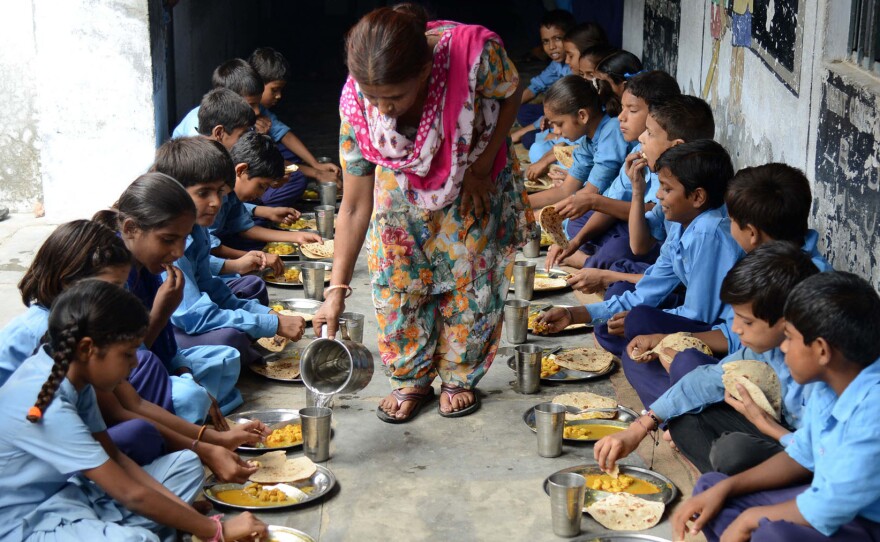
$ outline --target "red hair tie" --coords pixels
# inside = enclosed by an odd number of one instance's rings
[[[36,406],[33,406],[29,408],[27,415],[28,418],[36,418],[34,419],[39,420],[41,419],[43,414],[40,408]]]

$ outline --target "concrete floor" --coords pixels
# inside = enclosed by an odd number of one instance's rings
[[[383,424],[375,415],[376,405],[390,389],[376,346],[376,325],[369,296],[367,271],[362,257],[351,285],[356,289],[346,309],[366,314],[365,343],[375,357],[375,374],[369,385],[359,393],[334,399],[334,434],[328,466],[335,474],[340,485],[329,497],[311,506],[286,512],[258,514],[267,523],[295,527],[323,541],[406,539],[411,540],[552,540],[549,499],[542,490],[543,479],[559,469],[592,462],[591,445],[565,446],[562,457],[548,459],[537,456],[535,437],[520,419],[525,410],[564,391],[586,390],[613,397],[614,391],[608,379],[582,384],[544,386],[538,395],[519,395],[510,388],[514,375],[504,362],[494,365],[480,384],[484,407],[474,415],[458,419],[443,419],[437,412],[437,403],[427,406],[415,421],[402,425]],[[0,311],[0,326],[24,310],[15,287],[39,246],[55,225],[24,215],[15,215],[0,224]],[[244,369],[239,383],[246,400],[240,411],[263,408],[301,408],[305,403],[304,387],[268,381]],[[570,346],[593,342],[588,334],[553,338],[529,336],[529,340],[545,346]],[[270,288],[271,299],[302,298],[302,289]],[[576,303],[570,290],[537,298],[562,303]],[[588,516],[583,516],[583,533],[593,534],[605,531]],[[668,520],[648,532],[671,539]],[[644,463],[635,453],[625,463],[644,467]]]

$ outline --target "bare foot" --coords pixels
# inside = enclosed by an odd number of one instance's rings
[[[403,400],[398,407],[398,402],[393,394],[390,394],[382,399],[379,406],[385,413],[398,419],[406,419],[411,413],[417,401],[415,399]],[[399,392],[405,394],[416,394],[423,395],[428,394],[432,391],[430,387],[406,387],[398,389]]]
[[[663,440],[667,442],[673,450],[677,450],[677,447],[673,441],[671,435],[670,431],[666,430],[667,431],[663,431],[663,435],[662,436]]]
[[[578,268],[582,268],[586,261],[589,256],[583,252],[579,250],[567,257],[563,259],[561,263],[568,266]]]
[[[474,404],[475,400],[474,394],[472,390],[465,390],[454,395],[450,401],[448,393],[441,393],[440,398],[440,408],[443,413],[456,412],[464,409]]]

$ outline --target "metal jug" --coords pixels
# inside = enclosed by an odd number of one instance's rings
[[[326,395],[344,393],[354,393],[364,388],[371,380],[374,369],[373,356],[364,345],[350,340],[320,338],[315,340],[304,349],[301,358],[301,377],[305,386],[317,393]]]

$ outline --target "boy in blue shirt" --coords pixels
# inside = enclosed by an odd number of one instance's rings
[[[781,346],[792,379],[801,385],[816,383],[804,412],[804,421],[785,449],[753,468],[731,477],[718,473],[703,474],[694,489],[694,497],[682,504],[671,519],[676,538],[682,540],[690,522],[692,534],[701,530],[710,542],[720,539],[763,541],[794,540],[801,542],[836,540],[880,540],[880,430],[876,422],[880,393],[880,297],[868,282],[850,273],[824,272],[807,279],[793,289],[784,308],[784,340]]]
[[[214,276],[210,268],[210,238],[207,229],[213,222],[221,206],[224,193],[234,185],[234,168],[229,154],[215,141],[197,137],[169,140],[158,150],[153,170],[170,175],[181,183],[193,199],[197,209],[196,223],[187,239],[184,254],[174,265],[186,276],[183,299],[171,318],[179,348],[208,344],[223,344],[239,349],[243,365],[260,358],[250,345],[253,339],[278,335],[297,341],[303,334],[305,323],[301,317],[279,315],[254,299],[239,299],[224,281]],[[237,378],[229,378],[230,393],[238,393],[234,388]]]
[[[272,268],[278,277],[283,273],[283,264],[277,255],[258,252],[255,258],[252,252],[238,249],[244,247],[251,248],[262,246],[269,242],[283,242],[300,243],[321,242],[321,237],[316,233],[278,231],[255,225],[251,211],[243,202],[258,199],[273,182],[284,175],[284,163],[281,153],[269,136],[251,132],[239,139],[230,153],[235,171],[235,186],[233,191],[227,194],[213,224],[208,228],[211,238],[211,270],[214,275],[242,274],[268,267]]]
[[[779,349],[784,337],[782,313],[785,300],[793,287],[818,272],[807,254],[791,243],[771,242],[756,249],[734,265],[722,283],[721,300],[731,305],[734,315],[733,329],[741,338],[743,347],[715,364],[713,359],[685,374],[648,407],[648,411],[626,430],[600,440],[594,448],[594,457],[608,470],[617,460],[630,454],[648,434],[648,429],[667,421],[670,433],[678,448],[701,472],[717,471],[732,474],[753,466],[782,450],[787,435],[801,425],[803,410],[811,385],[803,386],[793,381]],[[755,360],[767,363],[778,375],[781,387],[783,424],[763,414],[753,418],[740,402],[726,396],[722,381],[723,365],[738,360]],[[678,360],[677,356],[669,369],[674,373]],[[697,352],[692,349],[679,354]]]
[[[655,264],[649,268],[634,290],[601,302],[571,309],[557,308],[546,312],[542,318],[552,332],[557,332],[574,323],[601,323],[616,315],[638,307],[642,310],[624,316],[627,336],[634,330],[633,337],[646,331],[670,333],[708,331],[715,323],[732,318],[732,311],[719,300],[720,285],[724,277],[743,252],[730,235],[728,220],[723,212],[723,196],[733,172],[730,157],[721,145],[711,140],[698,140],[671,147],[658,159],[656,167],[660,185],[656,196],[668,222],[669,235]],[[650,404],[669,386],[668,376],[660,363],[628,364],[624,361],[627,378],[639,394],[644,404]],[[683,305],[663,310],[657,308],[674,290],[682,285],[687,289]],[[665,387],[659,387],[656,382],[659,376],[666,378]],[[624,353],[620,350],[611,352],[619,356]]]
[[[244,99],[233,91],[221,88],[207,92],[202,99],[196,115],[197,122],[195,135],[201,135],[217,141],[229,151],[244,133],[253,129],[256,119],[254,112]]]

